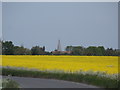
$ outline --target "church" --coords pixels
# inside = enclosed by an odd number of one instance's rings
[[[50,53],[54,54],[52,55],[63,55],[68,54],[69,55],[73,52],[69,51],[62,51],[60,41],[59,39],[58,42],[57,49],[56,49]]]

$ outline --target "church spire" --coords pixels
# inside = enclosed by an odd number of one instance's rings
[[[60,40],[58,40],[58,42],[57,51],[61,51],[61,47]]]

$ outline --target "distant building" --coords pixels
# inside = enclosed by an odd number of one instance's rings
[[[71,54],[73,52],[69,51],[62,51],[60,41],[59,39],[58,42],[57,49],[56,49],[50,53],[54,54],[52,55],[56,55],[67,54]]]

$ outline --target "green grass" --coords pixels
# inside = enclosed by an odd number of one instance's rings
[[[80,73],[73,73],[57,72],[42,71],[28,70],[22,69],[6,68],[2,68],[2,74],[5,75],[9,75],[23,77],[27,77],[42,78],[55,79],[64,80],[78,82],[89,84],[97,86],[104,88],[118,88],[118,81],[119,80],[110,78],[103,76],[98,75],[100,74],[91,74],[87,73],[85,74],[78,72]]]

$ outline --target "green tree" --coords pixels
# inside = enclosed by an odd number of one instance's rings
[[[31,50],[28,49],[23,47],[24,46],[18,47],[20,46],[15,46],[14,49],[14,55],[31,55]]]
[[[72,51],[72,54],[75,55],[84,55],[84,50],[85,48],[81,46],[67,46],[66,49],[66,51]]]
[[[2,54],[5,55],[13,55],[14,53],[14,46],[12,42],[13,41],[4,41],[6,42],[2,42]]]
[[[83,55],[84,48],[81,46],[75,46],[74,48],[73,46],[72,54],[75,55]]]
[[[86,48],[86,50],[85,54],[88,55],[96,55],[96,47],[94,46],[88,46],[90,47]]]
[[[45,46],[43,46],[42,50],[45,51]]]
[[[120,54],[120,50],[119,49],[107,48],[105,52],[105,55],[108,56],[119,56]]]
[[[105,54],[105,48],[102,46],[98,46],[98,50],[100,50],[98,52],[100,56],[104,56]]]
[[[73,50],[73,46],[68,46],[64,49],[67,51],[72,51]]]
[[[0,39],[0,55],[2,55],[2,41]]]
[[[45,54],[45,53],[42,47],[36,46],[35,46],[31,48],[31,51],[32,55],[41,55]]]
[[[105,54],[105,50],[103,46],[96,47],[94,46],[90,46],[86,49],[86,53],[84,54],[89,55],[100,56],[104,56]]]

